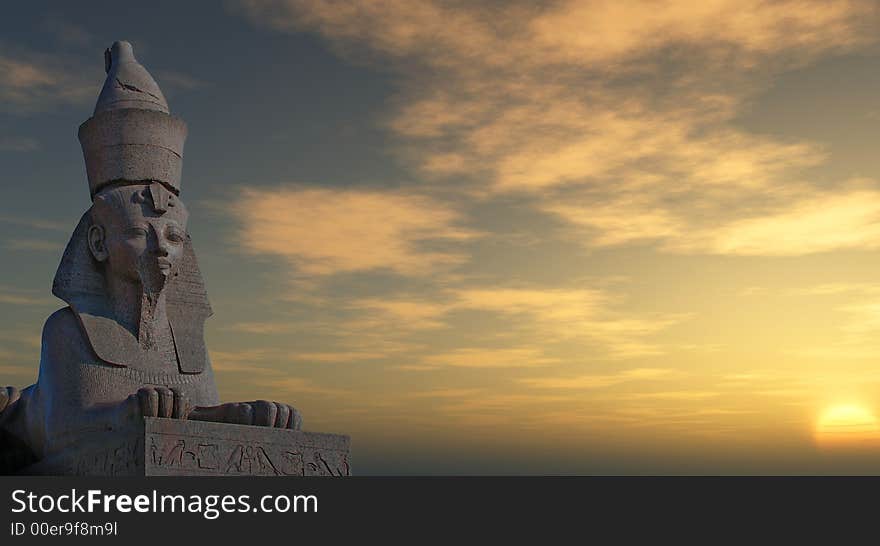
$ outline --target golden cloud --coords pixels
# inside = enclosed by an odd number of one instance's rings
[[[668,253],[757,256],[792,256],[880,246],[877,224],[880,190],[875,182],[843,183],[810,179],[832,156],[824,143],[749,132],[739,118],[780,73],[875,42],[876,4],[870,1],[748,0],[606,2],[597,0],[474,4],[425,0],[371,1],[243,0],[242,9],[251,19],[274,30],[317,33],[344,56],[397,69],[402,87],[389,103],[385,127],[395,138],[397,157],[435,187],[458,189],[491,203],[524,202],[565,227],[559,233],[592,249],[600,262],[609,247],[642,243]],[[347,339],[435,340],[402,350],[386,370],[429,372],[408,380],[458,378],[457,382],[405,395],[410,404],[429,402],[450,418],[490,426],[591,426],[598,422],[726,434],[735,429],[723,418],[756,413],[754,424],[738,417],[738,427],[756,426],[761,414],[795,415],[788,404],[819,395],[828,370],[809,372],[817,384],[805,386],[792,374],[735,373],[734,353],[712,356],[709,363],[679,351],[708,351],[737,344],[736,330],[698,347],[674,332],[661,341],[658,335],[691,315],[640,311],[608,291],[581,286],[512,286],[461,277],[460,281],[439,283],[431,294],[349,299],[340,329]],[[367,216],[337,214],[341,226],[317,224],[318,235],[364,223],[368,248],[385,246],[391,250],[373,259],[358,256],[359,248],[330,234],[304,249],[289,241],[297,235],[313,236],[306,227],[285,228],[272,246],[260,246],[258,229],[244,242],[269,255],[284,256],[308,274],[388,270],[411,276],[440,271],[463,260],[459,253],[421,244],[431,238],[448,243],[467,241],[468,237],[425,237],[425,233],[459,232],[467,220],[443,202],[420,198],[414,206],[403,193],[400,204],[407,217],[377,229]],[[854,318],[824,357],[872,354],[866,337],[876,332],[876,310],[870,301],[843,311]],[[671,352],[677,357],[618,371],[584,373],[578,350],[590,359],[647,358]],[[456,329],[475,315],[496,322],[472,330]],[[461,381],[472,374],[492,374],[492,387]],[[412,223],[423,208],[446,210],[423,223]],[[817,288],[817,293],[840,294],[852,290],[844,285]],[[282,208],[277,220],[285,225],[300,209]],[[764,295],[773,288],[750,286],[745,293]],[[756,367],[779,354],[757,356]],[[413,265],[425,254],[425,270]]]
[[[362,1],[340,3],[330,0],[243,0],[239,3],[250,18],[279,30],[317,30],[330,39],[345,42],[365,43],[383,53],[399,57],[414,56],[439,67],[479,62],[488,65],[567,63],[589,66],[620,62],[672,44],[728,44],[749,52],[765,54],[792,48],[819,50],[842,47],[867,39],[854,29],[859,19],[873,12],[871,2],[845,1],[831,4],[815,0],[782,0],[777,2],[718,0],[697,5],[681,0],[637,0],[623,4],[597,0],[573,0],[548,3],[538,8],[528,1],[476,7],[428,0]]]
[[[595,1],[570,0],[558,3],[530,23],[537,43],[545,44],[561,58],[573,63],[594,64],[616,62],[673,44],[729,44],[749,53],[768,54],[791,48],[824,49],[846,46],[866,38],[852,31],[857,18],[871,12],[867,2],[849,2],[829,3],[806,0],[766,2],[759,0],[718,0],[696,4],[691,2],[670,0],[661,1],[639,0],[622,3]]]
[[[489,311],[509,321],[517,336],[524,339],[532,338],[541,343],[577,338],[594,342],[612,358],[630,358],[658,355],[664,352],[664,347],[648,341],[649,337],[687,318],[686,314],[669,315],[647,314],[640,316],[615,310],[612,306],[613,297],[604,291],[596,289],[549,289],[517,287],[473,288],[447,289],[442,300],[403,298],[387,299],[369,298],[352,301],[351,306],[366,315],[361,318],[346,322],[344,326],[351,335],[372,331],[414,332],[419,330],[452,327],[452,313],[468,311]],[[493,363],[499,354],[479,355],[468,349],[450,360],[448,355],[424,361],[419,364],[406,364],[404,369],[421,371],[434,368],[443,362],[461,361],[472,356],[488,356]],[[535,365],[547,363],[540,356]]]
[[[252,378],[247,386],[265,392],[277,393],[279,397],[296,397],[305,394],[316,395],[330,397],[342,397],[351,395],[350,391],[332,387],[327,387],[317,384],[310,379],[298,377],[292,377],[288,374],[280,375],[277,377],[270,378],[260,377]]]
[[[59,302],[53,298],[38,296],[32,290],[22,290],[0,286],[0,304],[19,306],[52,306]]]
[[[78,60],[63,56],[48,55],[20,49],[13,50],[7,49],[0,56],[0,108],[14,108],[17,113],[42,110],[60,104],[85,102],[96,97],[100,87],[101,78],[98,66],[91,70],[84,67]]]
[[[636,368],[618,372],[613,374],[593,375],[584,375],[573,377],[544,377],[524,378],[519,381],[528,386],[545,389],[592,389],[608,387],[634,381],[665,379],[675,376],[677,372],[671,369],[651,368]]]
[[[459,398],[477,395],[484,391],[480,389],[466,388],[461,388],[457,389],[434,389],[409,393],[408,397],[417,398]]]
[[[241,332],[251,334],[271,334],[290,333],[295,330],[297,325],[284,322],[270,321],[264,322],[238,322],[222,327],[223,331]]]
[[[455,414],[473,415],[477,412],[503,412],[508,419],[516,419],[521,421],[522,417],[518,416],[518,412],[510,411],[518,408],[522,410],[536,406],[543,406],[555,404],[572,400],[571,396],[522,393],[500,393],[498,394],[476,396],[453,403],[449,403],[440,407],[439,411]]]
[[[32,330],[8,330],[0,333],[0,340],[3,340],[23,345],[28,347],[40,349],[41,345],[41,336],[39,332],[34,333]],[[0,359],[4,358],[4,352],[0,349]]]
[[[689,390],[679,390],[675,391],[666,391],[650,392],[628,393],[620,396],[623,398],[636,400],[645,399],[672,400],[700,400],[708,398],[713,398],[719,396],[721,392],[711,391]]]
[[[372,327],[413,329],[417,330],[439,328],[445,327],[446,323],[439,319],[454,308],[452,304],[417,300],[366,298],[352,302],[351,307],[368,311],[368,317],[348,322],[347,326],[358,330]]]
[[[871,1],[782,0],[777,2],[720,0],[698,4],[684,0],[613,2],[581,0],[551,2],[538,7],[526,2],[474,6],[427,0],[340,3],[326,1],[244,0],[240,5],[250,19],[279,31],[316,31],[344,54],[363,58],[364,45],[385,60],[390,58],[406,78],[387,126],[402,139],[401,156],[427,176],[466,178],[489,193],[522,192],[532,195],[536,207],[590,233],[582,242],[594,247],[653,241],[666,251],[789,255],[860,245],[839,231],[809,243],[822,218],[789,207],[826,198],[813,185],[797,181],[800,172],[828,159],[819,145],[748,133],[730,123],[745,103],[780,70],[801,66],[823,56],[856,49],[877,40],[870,26],[878,9]],[[804,236],[764,241],[778,220]]]
[[[539,348],[529,347],[515,347],[511,348],[460,348],[447,353],[424,356],[420,361],[426,366],[444,366],[470,368],[515,368],[538,367],[558,362],[559,359],[545,356]]]
[[[740,220],[709,233],[708,250],[715,253],[749,255],[799,255],[853,248],[872,249],[880,246],[880,191],[863,191],[818,194],[794,203],[779,213]]]
[[[388,355],[384,353],[380,352],[348,351],[338,351],[334,352],[306,352],[298,353],[290,358],[295,360],[325,363],[330,362],[352,362],[356,361],[380,359]]]
[[[9,89],[25,89],[40,86],[56,85],[56,81],[51,72],[46,71],[35,65],[7,58],[0,58],[0,71],[3,75],[2,85]]]
[[[465,241],[476,236],[474,232],[457,226],[460,216],[453,208],[424,197],[390,192],[357,190],[309,189],[289,187],[271,189],[245,188],[232,209],[240,221],[239,243],[242,250],[249,253],[270,255],[285,258],[303,274],[316,276],[347,272],[359,272],[386,269],[403,275],[421,275],[463,262],[466,258],[460,253],[427,250],[421,246],[430,241]]]

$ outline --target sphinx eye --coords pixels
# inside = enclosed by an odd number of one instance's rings
[[[185,242],[185,234],[181,230],[174,228],[170,228],[167,233],[167,237],[169,241],[179,244]]]
[[[136,227],[132,227],[126,230],[126,235],[133,237],[146,237],[148,233],[146,229],[142,227]]]

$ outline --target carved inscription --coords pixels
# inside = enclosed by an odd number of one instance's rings
[[[275,430],[268,428],[168,419],[146,418],[142,428],[83,438],[77,449],[44,459],[28,468],[29,474],[71,474],[89,476],[227,475],[234,476],[351,476],[349,437],[341,435],[284,430]]]
[[[223,439],[213,440],[202,438],[191,438],[159,434],[149,436],[149,446],[147,461],[151,474],[171,473],[282,476],[349,476],[350,472],[347,452],[323,448],[304,446],[293,449],[289,447],[257,442],[239,442]]]
[[[86,476],[90,475],[113,476],[135,475],[143,465],[142,457],[144,444],[142,437],[135,437],[129,440],[121,442],[113,446],[87,453],[74,460],[73,469],[73,474]]]
[[[149,460],[153,466],[177,467],[191,469],[215,470],[219,468],[218,448],[216,444],[191,441],[188,447],[187,441],[182,439],[162,445],[161,439],[157,445],[157,438],[153,436],[150,443]]]

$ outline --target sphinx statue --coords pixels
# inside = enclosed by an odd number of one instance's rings
[[[188,211],[180,196],[182,156],[188,126],[181,119],[170,114],[165,98],[153,78],[135,58],[130,43],[117,41],[105,54],[106,79],[92,117],[81,125],[78,134],[84,156],[92,205],[82,216],[68,243],[55,276],[52,293],[68,305],[52,314],[43,327],[38,382],[20,391],[12,387],[0,388],[0,473],[10,473],[69,449],[84,435],[110,433],[145,417],[225,423],[298,430],[303,426],[300,412],[286,404],[262,400],[221,404],[204,338],[204,322],[212,313],[187,229]]]

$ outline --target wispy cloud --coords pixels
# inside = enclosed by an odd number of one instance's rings
[[[228,325],[221,328],[222,330],[227,331],[238,332],[252,334],[271,334],[290,333],[295,329],[296,325],[288,322],[279,320],[280,321],[239,322]]]
[[[284,354],[278,349],[267,349],[214,350],[209,351],[213,368],[219,370],[226,372],[242,372],[260,374],[268,374],[273,375],[278,373],[278,371],[267,367],[267,363],[278,360],[277,359]]]
[[[0,373],[16,376],[35,376],[38,369],[38,356],[35,357],[32,350],[22,351],[15,351],[0,347]],[[21,344],[21,340],[11,338],[8,336],[0,336],[0,338],[8,342]],[[4,386],[10,383],[3,383]],[[29,345],[27,342],[23,345]]]
[[[31,366],[23,366],[11,365],[0,365],[0,373],[14,375],[29,375],[35,373],[35,367]]]
[[[596,343],[613,358],[629,358],[662,354],[665,348],[649,341],[650,337],[687,318],[687,314],[667,314],[623,312],[615,309],[615,297],[603,290],[586,288],[573,289],[499,286],[491,288],[451,288],[444,292],[442,300],[405,298],[383,299],[372,298],[357,300],[351,303],[353,308],[362,310],[366,316],[346,323],[348,327],[357,330],[393,326],[395,331],[409,331],[452,327],[453,314],[470,311],[490,312],[508,321],[518,336],[534,337],[543,343],[578,338]]]
[[[810,358],[833,361],[844,360],[874,360],[880,352],[880,343],[876,340],[880,330],[880,300],[877,296],[880,287],[869,283],[832,283],[805,288],[800,292],[800,297],[820,297],[827,302],[826,315],[833,318],[826,333],[827,338],[820,342],[809,340],[787,350],[789,354]],[[861,377],[867,382],[867,375],[862,372]]]
[[[461,348],[445,353],[426,356],[420,359],[424,366],[433,367],[444,366],[466,368],[516,368],[539,367],[558,362],[559,359],[546,356],[539,348],[529,347],[497,348]]]
[[[432,250],[424,246],[431,241],[465,241],[475,237],[475,233],[459,226],[460,216],[452,207],[421,196],[379,191],[316,189],[284,187],[275,189],[245,189],[233,208],[241,224],[239,241],[241,251],[284,258],[301,274],[317,276],[348,272],[387,270],[404,275],[422,275],[463,262],[467,257],[460,252]]]
[[[34,291],[18,289],[0,286],[0,304],[19,306],[50,306],[61,302],[53,298],[39,295]]]
[[[880,191],[850,191],[852,192],[818,194],[790,205],[787,210],[755,218],[748,218],[737,221],[710,234],[710,251],[725,254],[760,255],[801,255],[843,249],[873,249],[880,246]]]
[[[438,408],[441,412],[478,418],[482,412],[502,412],[507,420],[522,420],[517,411],[511,412],[512,407],[525,411],[529,408],[539,407],[544,410],[547,405],[551,405],[571,401],[571,396],[560,395],[525,393],[498,393],[490,395],[475,396],[444,404]],[[495,420],[491,420],[486,424],[493,424]]]
[[[863,294],[876,294],[880,293],[880,284],[851,282],[834,282],[793,289],[792,294],[796,295],[819,296],[824,296],[850,293]]]
[[[70,233],[75,226],[69,225],[67,223],[37,218],[33,218],[23,217],[5,214],[0,214],[0,223],[2,223],[34,229],[63,232],[64,233]]]
[[[628,393],[619,395],[623,399],[628,399],[637,400],[646,399],[669,400],[702,400],[708,398],[713,398],[718,396],[722,393],[715,391],[687,390],[677,390],[675,391],[666,391],[648,392]]]
[[[366,311],[367,316],[347,322],[348,327],[358,329],[373,327],[382,327],[386,328],[390,326],[411,330],[421,330],[447,327],[447,323],[442,320],[444,316],[455,308],[455,303],[429,301],[410,299],[396,299],[362,298],[351,303],[352,308]]]
[[[855,192],[839,197],[829,212],[814,209],[829,196],[800,175],[829,157],[820,144],[749,133],[732,123],[747,102],[779,72],[872,43],[877,37],[866,22],[878,14],[875,3],[859,0],[829,4],[818,0],[787,0],[776,2],[719,0],[697,6],[687,1],[609,3],[589,0],[554,2],[537,7],[528,3],[470,6],[431,1],[334,3],[321,1],[243,0],[239,8],[255,22],[280,31],[316,31],[346,55],[363,60],[365,48],[404,74],[402,90],[386,126],[401,139],[400,157],[424,175],[454,181],[466,180],[485,195],[513,192],[531,194],[535,207],[584,231],[579,240],[588,247],[648,243],[670,252],[733,254],[798,255],[842,248],[874,248],[873,196]],[[816,229],[849,212],[856,216],[817,237]],[[772,238],[784,227],[791,237]]]
[[[77,104],[96,99],[102,80],[100,63],[95,63],[94,67],[83,67],[79,59],[67,56],[40,53],[20,48],[4,47],[0,44],[0,108],[16,113],[27,113],[44,110],[63,104]]]
[[[461,398],[476,395],[484,391],[480,389],[467,388],[451,389],[440,389],[436,389],[414,392],[408,394],[409,397],[416,398],[437,398],[441,399],[450,398]]]
[[[297,353],[293,358],[294,360],[310,362],[325,363],[344,363],[380,359],[388,356],[382,352],[348,351],[337,351],[335,352],[307,352]]]
[[[611,374],[583,375],[571,377],[543,377],[525,378],[518,380],[522,383],[532,387],[546,389],[594,389],[608,387],[635,381],[647,381],[668,379],[676,376],[677,372],[671,369],[653,368],[634,368]]]
[[[289,400],[293,400],[304,394],[337,397],[351,396],[351,392],[347,390],[331,387],[327,387],[320,385],[309,379],[300,377],[292,377],[288,374],[275,378],[255,377],[249,382],[257,389],[270,389],[281,396],[289,397]],[[278,400],[283,402],[286,400]]]
[[[871,12],[871,3],[854,1],[830,5],[814,0],[785,0],[768,5],[758,0],[742,2],[718,1],[698,7],[683,1],[666,1],[660,6],[649,0],[643,0],[617,5],[594,1],[572,0],[549,4],[538,10],[528,2],[474,9],[432,1],[351,2],[343,6],[331,1],[243,0],[240,4],[252,19],[279,30],[318,30],[334,40],[362,42],[386,54],[399,57],[416,56],[433,65],[460,69],[468,61],[506,67],[517,60],[529,66],[568,63],[584,66],[609,65],[637,58],[673,44],[716,44],[734,47],[745,54],[768,54],[795,47],[809,52],[840,48],[866,40],[866,28],[856,33],[858,20]]]
[[[5,241],[5,247],[10,250],[15,251],[27,251],[50,252],[59,252],[62,248],[62,244],[58,242],[54,241],[31,239],[14,239]]]
[[[18,344],[31,348],[35,348],[39,349],[41,346],[41,336],[39,332],[32,332],[21,330],[14,330],[12,331],[8,331],[0,332],[0,340]],[[4,353],[0,350],[0,358],[4,358]]]
[[[220,374],[234,374],[236,378],[235,389],[241,392],[269,392],[276,396],[294,397],[305,394],[314,395],[341,396],[348,392],[342,389],[321,386],[310,379],[296,376],[289,371],[275,366],[291,361],[283,351],[272,349],[248,349],[233,351],[211,351],[213,369]]]

